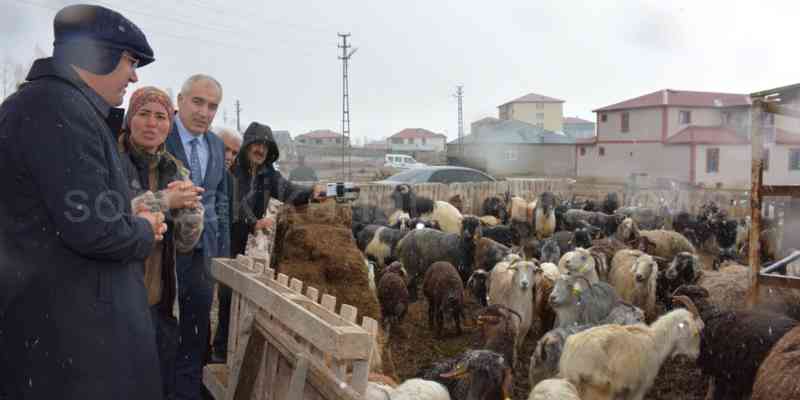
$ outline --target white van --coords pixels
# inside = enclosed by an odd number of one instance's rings
[[[407,155],[401,154],[385,154],[385,160],[384,167],[388,167],[402,169],[406,169],[422,167],[426,166],[426,164],[417,162],[413,157]]]

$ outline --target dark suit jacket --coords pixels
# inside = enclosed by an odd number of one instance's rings
[[[205,258],[224,257],[230,256],[230,232],[228,174],[224,162],[224,144],[221,139],[210,131],[204,135],[209,145],[209,156],[204,180],[202,186],[205,190],[202,197],[202,202],[205,208],[203,236],[201,240]],[[177,125],[173,123],[173,128],[166,141],[167,150],[185,165],[190,165],[178,131]]]

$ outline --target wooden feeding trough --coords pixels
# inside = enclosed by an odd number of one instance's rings
[[[750,115],[751,149],[752,153],[751,176],[750,207],[751,225],[749,235],[749,250],[748,259],[751,270],[751,283],[747,301],[749,306],[754,306],[758,301],[759,286],[763,285],[793,289],[800,289],[800,278],[785,275],[785,268],[788,263],[800,258],[800,252],[794,252],[783,259],[762,270],[760,259],[760,244],[762,205],[762,198],[768,196],[788,196],[794,198],[800,198],[800,185],[763,185],[763,174],[764,128],[762,122],[762,113],[770,113],[795,118],[800,118],[800,109],[792,106],[787,103],[797,103],[800,98],[800,84],[754,93],[750,95],[752,103]]]
[[[375,320],[364,316],[361,327],[355,323],[357,308],[342,303],[339,313],[335,312],[337,300],[313,287],[305,287],[303,282],[275,272],[269,265],[271,245],[261,257],[239,256],[235,259],[212,259],[212,275],[220,282],[230,287],[233,293],[231,306],[227,364],[214,364],[205,366],[203,380],[205,385],[216,400],[299,400],[304,399],[335,400],[350,400],[361,399],[367,387],[370,359],[377,355],[373,354],[378,325]]]

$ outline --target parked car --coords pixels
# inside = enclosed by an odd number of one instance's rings
[[[385,154],[384,167],[396,168],[399,169],[405,169],[425,167],[428,165],[418,162],[412,157],[408,155],[400,154]]]
[[[441,183],[446,184],[468,182],[495,182],[495,178],[485,173],[475,169],[455,166],[427,166],[425,167],[415,168],[398,173],[383,180],[374,182],[379,184],[396,185],[402,183],[416,184],[419,183]]]

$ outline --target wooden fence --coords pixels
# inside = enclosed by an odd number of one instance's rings
[[[504,181],[479,183],[459,183],[447,185],[435,183],[417,184],[413,186],[417,195],[428,197],[435,200],[447,201],[456,194],[460,195],[464,205],[463,211],[467,214],[479,215],[484,199],[493,196],[501,196],[507,192],[523,198],[527,201],[533,201],[541,192],[550,191],[564,200],[575,196],[580,199],[590,199],[601,203],[609,192],[617,192],[620,201],[625,201],[626,192],[623,185],[578,183],[568,179],[509,179]],[[703,204],[712,200],[728,211],[730,216],[736,218],[743,218],[749,214],[748,192],[744,191],[718,189],[680,189],[648,188],[639,188],[634,194],[628,195],[632,204],[647,207],[659,207],[663,199],[672,210],[683,210],[696,213]],[[390,197],[393,190],[392,185],[370,184],[363,184],[357,204],[365,204],[376,205],[388,213],[394,211],[394,205]]]

